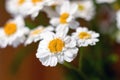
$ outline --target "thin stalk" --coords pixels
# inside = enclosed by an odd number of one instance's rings
[[[62,65],[69,69],[76,71],[83,79],[84,80],[90,80],[88,79],[87,78],[83,73],[83,72],[80,71],[75,67],[69,63],[66,62]]]
[[[80,72],[82,70],[82,66],[83,54],[83,48],[80,48],[79,51],[79,59],[78,68]]]

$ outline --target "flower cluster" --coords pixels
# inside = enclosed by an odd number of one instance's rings
[[[8,20],[4,26],[5,27],[0,28],[0,47],[3,48],[10,46],[16,47],[20,44],[22,43],[26,46],[34,42],[38,42],[39,40],[39,43],[37,51],[36,56],[40,61],[43,65],[48,66],[56,66],[58,62],[59,63],[64,63],[64,61],[71,62],[77,55],[80,47],[86,47],[90,45],[94,45],[100,40],[98,39],[99,35],[100,34],[93,31],[88,30],[88,28],[80,25],[80,22],[79,22],[75,19],[80,18],[81,18],[87,21],[88,21],[92,20],[95,14],[95,9],[96,9],[93,1],[91,0],[80,0],[76,1],[64,0],[6,0],[6,8],[9,13],[13,16],[13,19]],[[37,27],[33,29],[29,29],[29,26],[26,26],[25,23],[24,18],[27,18],[25,17],[30,16],[32,19],[33,20],[37,17],[40,12],[40,11],[44,11],[50,19],[49,24],[49,26],[44,26],[40,25]],[[96,0],[97,3],[111,3],[115,1],[116,0]],[[118,17],[117,17],[119,20],[120,16],[120,12],[117,13]],[[120,26],[120,22],[118,22],[118,26]]]

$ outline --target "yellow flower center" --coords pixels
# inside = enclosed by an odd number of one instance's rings
[[[89,33],[85,32],[80,32],[78,36],[79,36],[80,39],[87,39],[91,38],[91,35]]]
[[[63,13],[60,17],[60,23],[63,24],[67,23],[66,19],[70,16],[69,15],[68,13]]]
[[[32,3],[35,4],[39,2],[42,2],[44,0],[32,0]]]
[[[57,38],[55,39],[54,39],[51,41],[50,42],[48,46],[48,47],[50,51],[51,52],[57,54],[55,53],[61,52],[63,48],[65,45],[63,41],[61,39]]]
[[[82,11],[85,9],[84,5],[80,4],[79,6],[78,4],[78,8],[81,12]]]
[[[31,32],[31,35],[36,35],[42,32],[43,30],[43,28],[39,29],[36,29]]]
[[[7,23],[4,27],[4,32],[9,36],[13,34],[17,31],[17,25],[13,23]]]
[[[18,3],[20,5],[21,5],[26,1],[24,0],[19,0]]]

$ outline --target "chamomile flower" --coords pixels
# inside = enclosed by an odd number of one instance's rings
[[[6,3],[6,7],[7,11],[14,15],[19,15],[26,16],[30,15],[32,18],[33,19],[38,15],[40,10],[42,10],[45,5],[49,5],[53,3],[54,0],[7,0]]]
[[[6,10],[14,16],[20,15],[25,17],[26,16],[28,15],[25,13],[27,13],[29,9],[29,5],[28,2],[27,4],[28,0],[6,0]]]
[[[69,29],[70,28],[74,29],[79,26],[79,23],[78,22],[74,20],[74,14],[75,14],[77,9],[77,5],[73,3],[74,4],[70,4],[70,2],[69,1],[65,1],[61,6],[60,8],[57,8],[57,11],[59,15],[58,17],[53,17],[50,21],[50,22],[53,26],[57,26],[56,30],[59,31],[61,31],[65,29],[67,32]]]
[[[118,29],[120,29],[120,10],[118,10],[116,14],[116,20]]]
[[[36,16],[37,18],[37,16],[39,13],[43,8],[46,2],[46,0],[29,0],[28,5],[29,3],[29,11],[26,13],[32,17],[33,20]]]
[[[14,47],[17,47],[20,43],[24,43],[24,42],[26,38],[27,33],[28,35],[29,29],[27,27],[26,28],[23,20],[21,17],[17,17],[14,19],[12,19],[7,22],[4,26],[4,27],[0,29],[1,33],[0,31],[1,35],[0,33],[0,38],[1,36],[0,43],[2,39],[3,40],[6,41],[2,44],[0,44],[1,47],[6,47],[6,45],[10,45]]]
[[[30,15],[31,15],[32,19],[33,19],[38,16],[39,12],[45,7],[43,6],[49,6],[53,4],[55,0],[29,0],[29,6],[30,8],[27,14]]]
[[[26,40],[25,45],[31,44],[32,42],[36,42],[40,40],[42,40],[42,38],[41,34],[48,31],[53,31],[54,30],[53,27],[49,26],[48,27],[38,26],[38,27],[30,31],[29,36],[28,34],[28,39]]]
[[[48,66],[52,66],[50,67],[55,66],[58,64],[56,63],[61,63],[61,64],[65,61],[70,62],[76,57],[78,50],[78,48],[76,46],[76,41],[74,40],[75,39],[69,36],[62,36],[61,34],[57,34],[56,32],[56,34],[52,32],[48,32],[44,34],[44,38],[41,42],[40,40],[39,48],[38,46],[36,57],[39,58],[39,59],[42,64],[43,65]]]
[[[74,38],[75,38],[77,42],[77,46],[79,47],[83,46],[84,47],[89,45],[93,45],[97,44],[95,43],[99,41],[98,36],[99,38],[99,34],[92,31],[90,31],[86,28],[78,28],[75,30],[77,31],[72,34]]]
[[[84,19],[88,21],[92,19],[95,14],[95,7],[93,3],[93,1],[89,0],[83,0],[81,1],[74,1],[78,6],[77,11],[75,15],[77,17],[83,18]]]
[[[96,0],[97,3],[112,3],[116,1],[117,0]]]

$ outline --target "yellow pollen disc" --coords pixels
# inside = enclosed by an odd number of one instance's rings
[[[24,0],[19,0],[18,3],[20,5],[21,5],[26,1]]]
[[[39,2],[42,2],[44,0],[32,0],[32,3],[35,4]]]
[[[9,36],[13,34],[17,31],[17,25],[13,23],[7,23],[4,27],[4,32]]]
[[[65,45],[63,41],[61,39],[57,38],[55,39],[54,39],[51,41],[50,42],[48,46],[48,47],[50,51],[51,52],[55,54],[62,51],[62,50]]]
[[[87,39],[91,38],[91,35],[89,33],[85,32],[80,32],[78,36],[79,36],[80,39]]]
[[[63,13],[60,17],[60,23],[64,24],[68,22],[66,20],[69,16],[69,14],[68,13]]]
[[[86,8],[82,5],[79,5],[78,8],[81,12],[82,11]]]
[[[40,33],[44,30],[42,29],[36,29],[32,31],[31,34],[31,35],[35,35]]]

